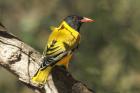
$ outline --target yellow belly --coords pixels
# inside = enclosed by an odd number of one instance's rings
[[[66,67],[68,69],[69,62],[72,56],[72,54],[69,55],[65,57],[56,64],[57,65],[61,66],[62,65]]]

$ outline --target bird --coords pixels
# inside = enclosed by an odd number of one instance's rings
[[[53,68],[53,67],[58,66],[63,66],[67,69],[68,69],[68,65],[73,54],[76,49],[78,48],[80,41],[81,36],[80,35],[80,27],[81,27],[83,23],[94,22],[96,21],[94,20],[89,18],[76,15],[69,15],[63,19],[58,27],[51,27],[52,32],[49,37],[45,48],[43,54],[44,57],[39,69],[38,70],[32,78],[32,80],[33,82],[41,85],[46,83],[48,81],[48,77],[51,72]]]

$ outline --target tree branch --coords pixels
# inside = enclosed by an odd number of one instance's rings
[[[41,63],[41,54],[32,48],[28,45],[23,42],[15,36],[7,32],[3,25],[0,25],[0,63],[1,66],[8,70],[19,78],[19,80],[37,93],[94,93],[93,91],[87,88],[87,86],[76,80],[71,76],[69,72],[68,72],[62,67],[56,67],[52,70],[52,74],[49,76],[49,80],[44,86],[40,86],[36,84],[32,83],[31,78],[36,72],[38,69]]]

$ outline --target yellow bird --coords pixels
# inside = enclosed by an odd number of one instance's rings
[[[72,16],[67,16],[61,23],[59,26],[60,27],[54,27],[52,28],[52,32],[50,36],[49,37],[48,41],[43,54],[45,56],[41,65],[39,69],[33,77],[32,80],[34,83],[41,84],[45,84],[48,79],[48,75],[49,75],[53,67],[57,65],[66,67],[66,69],[68,69],[68,65],[74,51],[78,47],[80,39],[80,33],[79,35],[80,28],[83,23],[89,22],[93,22],[96,21],[85,17],[75,16],[77,15],[70,15]]]

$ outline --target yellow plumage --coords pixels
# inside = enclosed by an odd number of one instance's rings
[[[53,67],[48,67],[44,69],[42,70],[43,69],[39,69],[37,73],[32,79],[32,80],[34,83],[43,84],[47,81],[47,78],[52,68]]]
[[[68,25],[65,21],[63,21],[58,28],[52,27],[53,31],[49,37],[48,41],[47,46],[46,45],[43,55],[47,58],[44,58],[44,61],[42,65],[38,71],[34,76],[32,79],[32,81],[39,84],[43,84],[48,80],[48,76],[51,71],[52,68],[56,65],[62,65],[66,67],[67,68],[68,68],[68,64],[72,56],[73,49],[77,47],[79,43],[80,37],[80,36],[79,32],[74,29]]]

